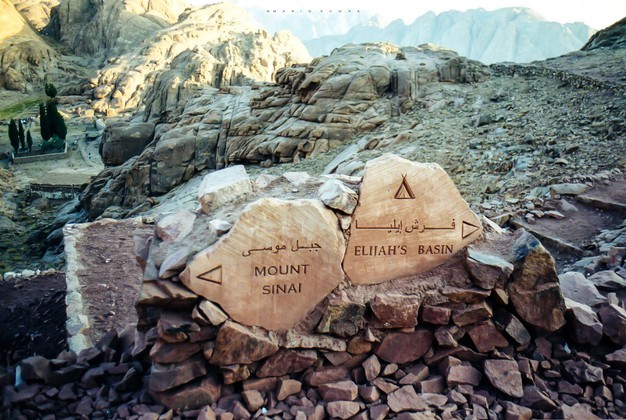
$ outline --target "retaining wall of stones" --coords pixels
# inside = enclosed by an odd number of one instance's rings
[[[522,230],[510,235],[485,221],[485,238],[437,269],[420,276],[395,280],[376,285],[352,285],[347,279],[300,323],[290,330],[270,331],[235,323],[219,306],[192,293],[179,282],[178,275],[186,266],[180,265],[165,278],[152,270],[146,270],[144,287],[138,304],[140,337],[151,347],[152,368],[148,386],[150,394],[163,405],[180,410],[210,406],[215,413],[232,413],[236,419],[263,415],[297,419],[300,411],[309,418],[351,418],[384,418],[419,413],[450,418],[472,415],[482,418],[507,414],[507,418],[527,418],[547,415],[560,407],[562,417],[574,410],[578,415],[593,416],[590,406],[579,404],[578,396],[589,393],[592,405],[594,393],[620,392],[624,387],[608,388],[608,384],[622,384],[625,380],[607,376],[586,358],[573,356],[567,342],[585,346],[608,344],[607,354],[626,343],[626,336],[616,327],[625,313],[618,305],[607,305],[597,313],[583,313],[565,306],[552,258],[535,237]],[[161,240],[158,236],[138,238],[139,258],[144,267]],[[623,405],[616,405],[612,399],[600,398],[605,414],[623,412]],[[558,334],[545,339],[536,337],[562,330],[567,320],[567,340]],[[618,367],[624,361],[619,351],[605,361]],[[571,359],[562,365],[558,358],[565,355]]]

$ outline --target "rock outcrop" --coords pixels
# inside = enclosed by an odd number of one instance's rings
[[[286,67],[277,72],[275,85],[224,88],[220,90],[205,87],[202,93],[188,101],[180,116],[172,115],[168,122],[157,126],[154,143],[133,162],[126,162],[124,166],[101,175],[83,195],[82,201],[90,210],[92,217],[97,216],[110,205],[125,205],[145,201],[147,196],[163,194],[203,169],[222,168],[233,163],[290,162],[311,157],[352,140],[356,135],[371,131],[393,116],[408,111],[429,87],[441,82],[459,84],[484,80],[488,74],[480,63],[464,59],[453,52],[429,46],[400,48],[387,44],[348,45],[334,51],[331,56],[316,59],[307,66]],[[105,198],[115,196],[116,204]],[[153,103],[149,92],[147,104]],[[152,113],[153,108],[149,105],[146,111]]]
[[[164,0],[148,1],[134,0],[121,2],[113,0],[66,0],[53,10],[49,26],[46,30],[59,40],[63,42],[75,53],[80,55],[101,56],[97,58],[116,57],[152,37],[159,30],[168,27],[178,21],[179,14],[183,12],[187,6],[183,0]]]
[[[93,100],[92,107],[96,112],[111,115],[124,110],[134,110],[145,105],[146,118],[152,120],[165,114],[178,113],[191,97],[207,86],[217,87],[248,84],[259,81],[271,81],[278,69],[295,63],[308,61],[310,57],[301,42],[286,32],[270,35],[253,24],[242,9],[229,3],[223,3],[193,8],[178,0],[151,2],[132,1],[128,2],[109,1],[99,2],[71,0],[61,4],[50,24],[59,39],[69,45],[76,54],[92,56],[94,63],[103,67],[85,88],[85,94]]]
[[[20,14],[36,29],[40,31],[44,29],[49,23],[52,10],[56,6],[61,2],[58,0],[11,0],[11,1]]]
[[[626,16],[612,25],[594,34],[580,50],[588,51],[600,48],[622,48],[626,47]]]
[[[0,88],[29,93],[38,88],[45,78],[47,73],[57,67],[58,54],[42,40],[15,8],[9,0],[0,0]]]

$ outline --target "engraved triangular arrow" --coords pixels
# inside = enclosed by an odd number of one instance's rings
[[[200,279],[221,285],[222,283],[222,266],[220,265],[208,271],[198,275],[197,277]]]
[[[415,196],[413,192],[406,179],[406,175],[403,175],[403,178],[401,184],[398,189],[394,197],[396,199],[415,199]]]
[[[467,237],[480,229],[479,227],[471,223],[464,221],[462,223],[462,239],[464,239]]]

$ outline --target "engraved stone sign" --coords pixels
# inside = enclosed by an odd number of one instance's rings
[[[289,201],[267,198],[254,202],[244,211],[227,236],[197,255],[180,276],[183,283],[194,292],[220,305],[234,320],[243,324],[260,326],[272,330],[291,327],[300,320],[337,286],[343,277],[341,265],[345,250],[345,242],[339,229],[336,216],[318,200],[303,199]]]
[[[482,235],[482,224],[463,199],[452,181],[439,165],[415,163],[393,155],[384,155],[366,164],[359,202],[353,216],[348,246],[344,263],[344,270],[354,284],[373,284],[428,271],[441,264]]]

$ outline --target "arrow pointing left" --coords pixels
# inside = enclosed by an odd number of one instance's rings
[[[222,267],[221,265],[216,267],[197,276],[199,279],[207,281],[218,284],[222,285]]]

